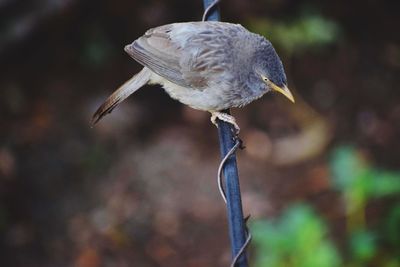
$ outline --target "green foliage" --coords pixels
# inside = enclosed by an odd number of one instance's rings
[[[360,153],[359,153],[352,147],[345,146],[339,148],[334,151],[331,161],[331,171],[333,180],[337,188],[345,194],[348,207],[355,207],[359,205],[365,205],[369,198],[374,198],[386,196],[397,193],[400,193],[400,173],[383,170],[370,166]]]
[[[391,245],[398,251],[400,251],[400,204],[398,204],[394,206],[394,207],[390,212],[388,217],[387,218],[384,223],[385,234],[385,239],[388,240]]]
[[[345,257],[340,256],[337,249],[328,237],[327,232],[328,226],[306,205],[296,205],[285,211],[281,217],[275,221],[257,221],[252,225],[253,243],[256,252],[254,266],[259,267],[314,267],[349,266],[354,267],[373,266],[400,267],[400,214],[400,204],[395,204],[372,231],[365,222],[365,209],[370,199],[381,198],[400,193],[400,173],[377,168],[369,163],[358,150],[348,145],[335,149],[330,160],[332,178],[335,188],[343,194],[347,217],[347,245],[343,248]]]
[[[248,27],[255,32],[257,32],[265,36],[275,44],[290,54],[302,52],[311,48],[321,47],[335,42],[338,38],[340,30],[337,24],[319,15],[310,14],[312,15],[304,15],[290,22],[271,22],[267,20],[260,19],[251,21]]]
[[[372,258],[375,254],[376,252],[376,248],[375,239],[372,233],[363,230],[359,230],[352,233],[351,232],[350,241],[350,251],[354,261],[357,262],[361,263],[366,262]]]
[[[258,221],[252,225],[252,231],[254,238],[254,243],[256,250],[256,260],[254,266],[261,267],[279,267],[283,266],[288,267],[292,266],[301,267],[329,267],[340,266],[340,259],[336,250],[332,244],[326,237],[326,226],[316,215],[310,208],[304,205],[297,205],[287,210],[280,219],[275,222]]]

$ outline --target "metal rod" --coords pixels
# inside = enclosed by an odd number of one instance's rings
[[[239,179],[236,159],[236,155],[234,154],[226,160],[223,169],[225,179],[225,189],[227,209],[229,233],[231,245],[232,257],[233,258],[240,252],[241,248],[245,245],[246,241],[245,220],[244,222],[243,215],[241,197]],[[226,155],[235,144],[235,137],[234,133],[237,132],[231,124],[218,120],[218,129],[220,145],[220,150],[222,158]],[[248,267],[246,255],[244,252],[237,260],[236,267]],[[223,112],[229,112],[228,110]]]
[[[232,154],[226,161],[223,167],[223,171],[225,179],[225,189],[227,205],[227,210],[229,233],[231,245],[232,259],[234,259],[239,254],[246,243],[246,229],[243,215],[239,179],[236,159],[236,155]],[[217,119],[220,146],[221,158],[223,159],[227,154],[235,145],[237,140],[235,135],[236,131],[231,124]],[[218,6],[212,8],[203,16],[205,20],[217,21],[220,20],[220,16]],[[248,267],[246,253],[242,253],[236,261],[235,267]],[[214,0],[203,0],[204,10],[206,10],[211,5],[218,3]],[[229,110],[223,111],[229,114]]]

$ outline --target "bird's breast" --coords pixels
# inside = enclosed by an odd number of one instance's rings
[[[170,97],[179,101],[184,104],[189,106],[195,109],[207,111],[211,111],[222,110],[228,108],[226,101],[224,101],[224,95],[220,93],[217,88],[209,87],[204,88],[200,90],[192,88],[183,87],[171,82],[164,78],[154,73],[153,74],[150,80],[150,84],[160,84],[169,95]]]

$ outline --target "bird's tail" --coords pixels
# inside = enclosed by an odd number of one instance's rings
[[[143,86],[148,83],[151,75],[151,71],[145,67],[143,69],[120,87],[111,95],[108,98],[97,110],[92,117],[91,124],[93,125],[97,123],[102,117],[109,113],[120,103],[133,93],[139,89]]]

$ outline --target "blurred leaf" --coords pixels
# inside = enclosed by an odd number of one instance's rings
[[[400,204],[395,205],[390,212],[390,213],[385,222],[385,228],[387,238],[392,245],[400,250]]]
[[[287,210],[279,220],[274,223],[266,221],[257,221],[252,226],[253,237],[256,253],[256,257],[254,266],[262,267],[266,266],[271,267],[277,266],[316,267],[321,267],[340,266],[340,258],[335,248],[327,238],[326,228],[324,224],[313,212],[310,208],[304,205],[297,205]]]
[[[277,22],[273,22],[263,19],[259,19],[251,21],[248,26],[252,31],[257,32],[265,36],[275,44],[286,50],[286,52],[290,54],[304,51],[304,50],[322,46],[333,43],[338,39],[339,33],[339,26],[334,22],[315,14],[307,14],[296,19],[289,23]]]
[[[398,193],[400,192],[400,173],[397,173],[379,170],[373,170],[372,174],[373,174],[374,177],[372,182],[371,183],[371,188],[372,188],[371,192],[374,196],[378,197]]]
[[[400,173],[377,169],[369,165],[369,164],[357,150],[349,146],[344,146],[336,149],[333,153],[330,163],[332,175],[337,188],[345,193],[348,197],[348,199],[363,204],[371,197],[380,197],[398,193],[400,192]],[[346,203],[349,205],[353,205],[358,203]]]
[[[394,259],[389,259],[384,265],[384,267],[399,267],[400,265],[400,260],[398,259],[392,258]]]
[[[331,168],[334,179],[337,186],[342,189],[349,187],[354,183],[354,179],[351,177],[355,177],[360,176],[361,170],[365,169],[365,163],[359,157],[355,155],[355,150],[353,147],[346,146],[337,148],[334,152],[331,161]]]
[[[352,254],[354,258],[357,262],[365,262],[371,259],[375,254],[376,250],[375,239],[373,235],[369,232],[365,231],[358,231],[353,233],[352,232],[350,239],[350,245]]]

